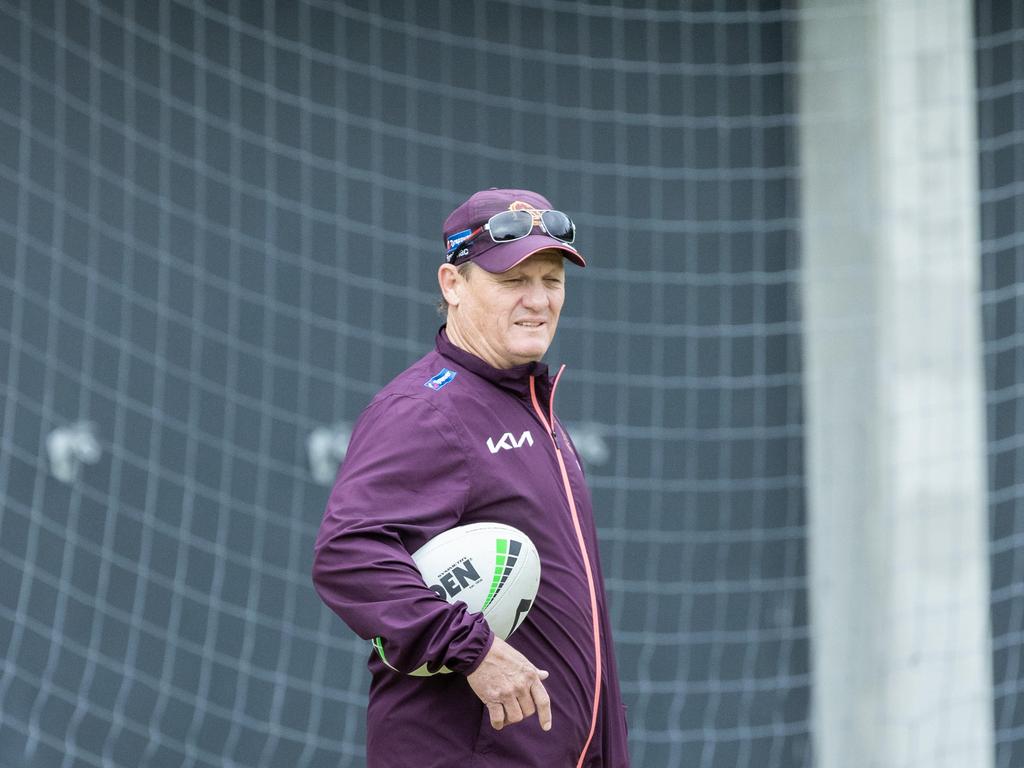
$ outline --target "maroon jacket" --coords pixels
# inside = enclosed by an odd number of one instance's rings
[[[367,723],[368,768],[526,767],[555,768],[578,766],[620,768],[628,765],[626,716],[620,695],[590,497],[574,447],[552,411],[555,385],[541,362],[501,371],[453,345],[441,328],[433,351],[394,379],[373,399],[356,424],[346,457],[331,494],[316,543],[313,579],[320,596],[359,636],[381,644],[369,659],[372,674]],[[447,604],[425,586],[408,554],[450,527],[484,521],[503,522],[523,530],[537,546],[543,568],[539,591],[530,613],[508,642],[550,675],[544,683],[552,701],[552,729],[543,733],[535,716],[495,732],[487,712],[466,681],[490,647],[492,635],[481,615],[468,613],[463,603]],[[426,664],[456,671],[425,678],[401,674]]]

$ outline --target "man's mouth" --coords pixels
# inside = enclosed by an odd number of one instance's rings
[[[515,322],[516,327],[517,326],[530,329],[541,327],[545,323],[542,321],[519,321]]]

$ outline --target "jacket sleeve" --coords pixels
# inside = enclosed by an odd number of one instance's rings
[[[476,669],[492,643],[492,634],[482,615],[469,613],[463,603],[448,604],[426,586],[409,554],[434,536],[459,524],[467,501],[470,483],[467,462],[449,419],[425,399],[395,395],[373,402],[357,422],[339,475],[328,501],[315,546],[313,580],[321,599],[361,637],[378,642],[388,665],[407,673],[427,663],[431,672],[443,665],[466,675]]]

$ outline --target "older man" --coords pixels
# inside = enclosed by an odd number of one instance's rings
[[[367,755],[369,768],[628,766],[625,715],[620,696],[589,493],[575,449],[554,411],[555,378],[540,361],[554,337],[565,294],[565,259],[586,266],[573,244],[576,227],[541,195],[523,190],[491,189],[476,193],[450,214],[444,225],[446,254],[437,274],[448,320],[438,333],[435,349],[389,383],[371,402],[357,423],[317,539],[313,577],[320,596],[356,633],[374,643],[367,725]],[[542,581],[530,614],[507,642],[493,635],[481,615],[468,612],[464,603],[447,604],[425,586],[409,555],[436,535],[455,526],[484,521],[502,522],[523,530],[537,546],[542,564]],[[426,664],[431,671],[446,666],[455,673],[423,678],[404,674]]]

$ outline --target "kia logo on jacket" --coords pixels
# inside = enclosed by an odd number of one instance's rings
[[[504,433],[496,444],[492,438],[488,438],[487,443],[489,450],[493,455],[503,449],[510,449],[522,447],[524,443],[532,447],[534,443],[533,437],[529,430],[523,432],[517,440],[512,433],[508,432]]]

